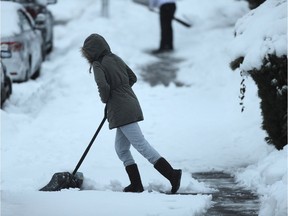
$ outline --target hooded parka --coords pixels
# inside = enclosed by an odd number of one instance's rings
[[[85,40],[82,48],[82,52],[92,66],[100,97],[103,103],[106,103],[107,107],[107,117],[110,129],[116,128],[124,125],[143,120],[143,114],[138,100],[131,87],[137,81],[137,77],[121,58],[111,52],[109,45],[103,37],[97,34],[92,34]]]

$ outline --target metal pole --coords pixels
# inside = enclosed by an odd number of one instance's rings
[[[109,0],[102,0],[102,11],[101,12],[102,16],[108,18],[109,16]]]

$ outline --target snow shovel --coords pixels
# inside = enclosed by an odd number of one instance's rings
[[[79,172],[77,172],[79,168],[84,160],[90,149],[97,136],[101,129],[107,118],[107,113],[106,106],[104,112],[104,117],[95,133],[90,142],[79,161],[74,170],[72,173],[67,172],[63,172],[55,173],[52,177],[50,181],[47,185],[40,189],[40,191],[60,191],[61,189],[76,188],[81,188],[84,178],[83,173]]]
[[[173,19],[174,20],[186,27],[189,28],[192,26],[191,24],[174,16]],[[145,0],[134,0],[132,1],[138,4],[143,6],[147,6],[149,5],[149,1]],[[159,13],[159,11],[151,9],[149,10],[155,13]]]

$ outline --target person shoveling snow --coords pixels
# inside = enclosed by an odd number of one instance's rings
[[[131,184],[124,188],[123,192],[143,192],[144,190],[141,180],[140,174],[136,163],[130,151],[131,145],[144,157],[152,164],[157,171],[170,181],[172,188],[170,193],[174,194],[178,191],[181,181],[182,170],[173,168],[167,160],[158,153],[148,142],[144,137],[138,123],[144,119],[142,111],[138,100],[131,87],[138,81],[136,76],[123,60],[112,52],[106,40],[100,34],[91,34],[84,42],[82,49],[82,53],[90,65],[90,73],[93,66],[94,75],[102,103],[106,104],[104,121],[107,114],[110,130],[116,128],[115,149],[118,156],[124,165]],[[76,176],[77,165],[73,173],[56,173],[49,183],[44,191],[57,190],[61,189],[60,183],[64,182],[65,188],[71,183],[71,187],[81,187],[83,180],[83,174],[79,172]],[[50,183],[51,187],[47,187]]]

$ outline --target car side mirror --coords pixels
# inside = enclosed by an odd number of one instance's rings
[[[46,17],[44,14],[41,13],[37,15],[35,21],[35,28],[38,29],[42,30],[45,29],[45,25]]]

